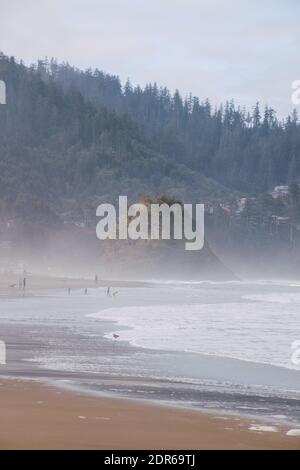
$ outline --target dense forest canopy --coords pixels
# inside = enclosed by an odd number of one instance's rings
[[[69,65],[46,60],[28,67],[12,58],[2,57],[0,61],[0,79],[5,80],[7,87],[7,105],[0,108],[0,209],[26,210],[26,206],[43,207],[46,203],[56,214],[70,210],[75,199],[80,201],[85,208],[104,198],[111,199],[118,194],[126,194],[135,198],[144,193],[153,194],[164,191],[178,197],[193,200],[229,197],[237,191],[245,193],[265,192],[277,185],[292,182],[300,177],[300,127],[296,111],[284,120],[277,120],[275,110],[267,107],[262,111],[258,103],[249,111],[237,107],[232,100],[217,108],[213,108],[210,102],[190,95],[184,98],[177,91],[172,95],[167,88],[160,88],[154,83],[144,87],[132,86],[129,81],[123,87],[119,78],[96,70],[81,71]]]
[[[183,99],[177,90],[173,96],[167,88],[159,88],[156,83],[146,85],[144,89],[139,86],[133,87],[129,81],[122,87],[119,78],[105,74],[97,70],[80,71],[68,65],[59,65],[53,60],[49,62],[40,62],[38,67],[45,79],[50,76],[66,90],[73,89],[79,90],[84,97],[121,115],[129,115],[140,127],[158,151],[169,160],[183,163],[195,171],[200,171],[207,176],[211,177],[231,188],[250,192],[271,189],[275,184],[287,183],[299,176],[300,150],[300,129],[296,109],[292,115],[281,121],[276,118],[276,111],[266,106],[262,111],[258,103],[249,111],[236,106],[233,100],[214,109],[208,99],[201,102],[197,97],[190,95]]]

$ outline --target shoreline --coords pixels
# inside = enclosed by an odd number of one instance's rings
[[[20,279],[26,278],[26,287],[25,292],[30,292],[35,290],[48,289],[69,289],[67,288],[76,289],[92,288],[121,287],[148,287],[152,284],[148,281],[128,280],[119,280],[99,279],[96,281],[93,279],[52,276],[50,276],[28,273],[26,275],[14,273],[0,273],[0,295],[8,295],[17,296],[25,291],[18,285]]]
[[[134,380],[125,384],[132,397],[121,391],[120,395],[107,392],[111,388],[124,388],[124,383],[113,384],[104,376],[104,390],[94,391],[83,385],[93,376],[74,377],[83,383],[78,386],[49,379],[37,369],[32,377],[28,374],[31,370],[30,364],[25,361],[35,356],[39,350],[43,351],[49,338],[55,338],[61,351],[65,355],[64,342],[66,337],[63,329],[37,328],[31,310],[39,312],[37,318],[48,318],[44,308],[43,289],[66,289],[82,290],[69,300],[68,294],[51,297],[53,304],[47,309],[51,313],[57,310],[54,325],[63,316],[66,326],[70,318],[73,325],[79,324],[80,339],[89,339],[103,357],[114,357],[114,347],[104,339],[99,342],[98,335],[102,336],[108,327],[104,326],[100,333],[97,324],[97,335],[87,336],[81,330],[82,320],[88,311],[99,305],[103,308],[143,303],[148,300],[142,289],[124,289],[129,293],[129,297],[107,298],[105,289],[108,285],[121,287],[151,287],[151,283],[98,281],[79,279],[53,278],[28,275],[28,291],[24,293],[16,288],[6,288],[7,277],[0,276],[0,298],[7,299],[5,307],[8,320],[3,319],[2,334],[8,345],[20,345],[8,349],[10,356],[10,373],[0,376],[0,418],[2,423],[9,423],[8,429],[0,426],[0,448],[45,448],[58,448],[147,449],[300,449],[300,436],[294,437],[286,436],[287,431],[300,426],[283,420],[285,404],[279,396],[277,402],[268,404],[269,410],[274,409],[274,418],[243,414],[242,405],[253,405],[250,394],[247,402],[233,404],[229,393],[218,396],[218,391],[196,391],[162,386],[156,388],[154,383],[136,384]],[[154,356],[157,361],[154,365],[162,373],[178,358],[177,368],[179,376],[187,366],[187,358],[182,359],[179,354],[165,352],[161,358]],[[225,378],[230,376],[232,370],[239,375],[235,365],[224,359],[214,359],[214,369],[226,372]],[[251,383],[256,383],[254,378],[263,376],[264,368],[252,370],[249,365],[243,373]],[[223,411],[218,407],[211,407],[221,398],[231,406],[241,407],[236,412]],[[24,429],[34,420],[31,440],[27,436],[23,443],[18,429]],[[209,402],[207,408],[180,405],[176,401],[182,398],[191,403]],[[117,354],[130,354],[131,348],[121,343],[117,344]],[[22,295],[31,299],[15,308],[11,298],[20,299]],[[211,366],[210,361],[202,360],[201,365],[203,375],[207,374]],[[85,297],[82,291],[86,286],[94,290],[94,295]],[[74,335],[74,341],[70,343],[72,352],[80,344]],[[26,324],[25,332],[23,321],[27,314],[34,320]],[[83,430],[90,438],[81,442],[79,438]],[[195,360],[191,357],[188,364],[193,369]],[[16,315],[12,326],[8,315]],[[32,343],[32,331],[39,332]],[[164,399],[168,396],[172,396],[173,403]],[[151,399],[151,393],[155,393],[158,399]],[[53,370],[53,378],[61,372]],[[249,430],[251,425],[258,426],[255,430]],[[107,430],[111,439],[106,441]],[[45,435],[45,429],[49,429],[50,434]],[[105,417],[107,408],[111,414]],[[21,375],[24,366],[25,376]],[[162,293],[162,302],[166,301]],[[84,347],[81,351],[84,358]],[[44,441],[39,437],[44,435]],[[205,397],[206,392],[211,395]],[[131,437],[128,441],[128,432]],[[50,327],[53,320],[51,316]]]
[[[289,429],[286,425],[276,426],[277,432],[272,431],[273,426],[267,425],[256,419],[251,420],[246,418],[206,413],[199,410],[182,409],[138,401],[132,399],[97,397],[87,393],[64,390],[55,386],[27,380],[0,378],[0,449],[100,449],[111,450],[134,449],[169,449],[173,450],[192,449],[300,449],[300,437],[285,435]],[[252,425],[258,430],[249,430]],[[27,430],[30,421],[30,434]]]

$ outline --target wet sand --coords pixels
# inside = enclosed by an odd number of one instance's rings
[[[145,404],[143,402],[95,397],[73,392],[64,391],[40,384],[26,381],[0,379],[0,449],[104,449],[111,450],[134,449],[274,449],[300,449],[300,437],[285,436],[288,428],[284,427],[278,428],[278,432],[268,432],[250,431],[249,427],[254,424],[262,424],[256,421],[207,414],[197,411],[183,410]]]

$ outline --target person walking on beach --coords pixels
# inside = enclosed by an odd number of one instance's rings
[[[107,296],[110,297],[110,287],[108,287],[107,292]]]

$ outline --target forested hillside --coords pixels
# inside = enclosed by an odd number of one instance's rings
[[[275,185],[289,183],[300,176],[300,128],[296,112],[284,121],[278,121],[274,110],[267,108],[261,112],[257,103],[250,112],[237,108],[232,101],[214,110],[208,100],[202,102],[191,95],[183,99],[177,91],[173,96],[166,88],[159,88],[156,84],[133,88],[128,81],[123,88],[119,79],[96,70],[79,71],[66,64],[60,66],[54,61],[41,61],[35,66],[28,68],[12,59],[1,58],[0,77],[6,81],[8,93],[7,106],[2,106],[0,115],[1,157],[1,200],[14,189],[27,193],[50,197],[53,201],[57,195],[73,197],[75,192],[84,196],[107,195],[117,182],[118,190],[133,192],[134,197],[146,191],[178,190],[188,187],[190,192],[195,191],[194,198],[200,195],[222,196],[222,190],[228,189],[246,192],[260,192],[272,189]]]
[[[97,70],[80,71],[68,65],[45,60],[28,67],[14,59],[0,55],[0,79],[5,81],[7,89],[7,104],[0,107],[0,241],[11,241],[25,233],[34,239],[52,230],[73,227],[86,230],[94,240],[96,206],[102,202],[114,202],[122,193],[134,201],[144,194],[152,196],[163,193],[185,202],[205,202],[207,209],[207,234],[218,249],[227,255],[233,252],[248,253],[251,259],[261,248],[265,252],[275,250],[279,242],[281,252],[285,253],[282,242],[294,258],[300,242],[300,198],[297,183],[300,179],[300,125],[296,112],[281,121],[277,119],[275,111],[255,104],[252,110],[244,110],[229,102],[215,109],[207,99],[202,100],[191,95],[183,98],[177,90],[173,95],[168,89],[149,84],[144,88],[132,86],[129,81],[123,86],[118,78]],[[277,185],[289,185],[296,190],[283,198],[275,199],[268,193]],[[249,196],[245,206],[241,206],[242,196]]]
[[[3,211],[23,212],[27,217],[31,206],[33,214],[51,209],[57,215],[70,211],[89,211],[94,214],[95,207],[101,199],[112,201],[120,194],[128,194],[133,200],[145,192],[155,193],[164,191],[195,200],[204,197],[217,196],[221,198],[228,191],[221,185],[205,177],[203,172],[198,169],[193,169],[189,162],[164,153],[164,149],[140,123],[140,119],[120,110],[117,101],[118,91],[114,95],[109,90],[109,83],[114,88],[118,80],[111,77],[103,77],[102,88],[107,90],[105,97],[101,103],[101,89],[97,100],[92,99],[93,87],[91,83],[90,96],[80,82],[81,72],[73,73],[79,79],[78,87],[69,73],[69,67],[52,65],[47,68],[40,63],[37,67],[28,68],[12,59],[4,58],[0,61],[0,79],[5,80],[7,87],[7,105],[0,107],[0,203]],[[89,74],[83,74],[84,82],[89,89]],[[108,94],[112,99],[109,106]]]

